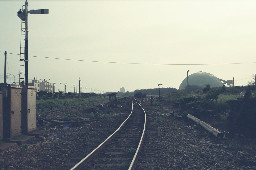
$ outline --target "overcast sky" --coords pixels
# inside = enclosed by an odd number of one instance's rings
[[[164,87],[178,87],[186,75],[187,70],[190,70],[190,74],[200,71],[208,72],[220,78],[228,80],[235,77],[235,85],[247,85],[256,71],[256,0],[250,0],[159,0],[151,0],[127,1],[123,0],[105,1],[101,0],[93,1],[81,1],[55,0],[51,1],[29,0],[29,9],[48,8],[51,13],[47,15],[29,15],[29,78],[46,79],[56,83],[57,89],[63,90],[65,82],[69,91],[73,91],[73,85],[77,86],[80,76],[83,92],[97,91],[95,92],[118,91],[122,87],[129,91],[146,88],[156,88],[158,83],[162,83]],[[17,16],[17,12],[24,3],[24,0],[0,0],[1,13],[0,18],[1,24],[0,31],[0,68],[1,82],[3,82],[3,52],[6,50],[14,54],[8,56],[8,63],[7,72],[15,76],[17,82],[19,69],[24,72],[19,66],[19,48],[21,39],[20,30],[20,20]],[[195,66],[187,65],[166,65],[169,64],[208,64]],[[14,77],[10,75],[9,82],[13,81]]]

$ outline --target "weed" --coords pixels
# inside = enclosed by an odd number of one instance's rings
[[[221,94],[218,96],[217,103],[224,103],[231,100],[235,100],[240,97],[240,95],[232,94]]]
[[[51,111],[62,110],[67,109],[73,107],[77,107],[83,105],[89,104],[95,102],[105,102],[108,100],[103,98],[102,98],[99,96],[92,96],[94,97],[84,98],[72,98],[60,99],[56,99],[38,100],[37,103],[37,107],[38,113],[45,113]]]
[[[163,118],[165,117],[159,116],[155,118],[155,121],[158,122],[163,122],[167,119]]]
[[[228,116],[229,118],[229,113],[231,112],[227,111],[220,114],[220,119],[223,120],[227,120]]]
[[[130,155],[134,154],[136,151],[136,149],[132,147],[131,147],[127,149],[126,148],[125,152]]]

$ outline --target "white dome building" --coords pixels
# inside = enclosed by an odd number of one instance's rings
[[[204,72],[200,71],[200,72],[195,73],[188,76],[188,85],[190,86],[194,86],[202,88],[207,87],[205,86],[210,85],[210,87],[222,87],[223,85],[223,84],[220,79],[209,73]],[[180,85],[179,90],[184,90],[187,86],[187,78],[185,78]]]

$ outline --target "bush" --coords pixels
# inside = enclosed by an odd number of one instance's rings
[[[235,100],[240,97],[240,95],[234,94],[221,94],[218,96],[217,103],[224,103],[231,100]]]

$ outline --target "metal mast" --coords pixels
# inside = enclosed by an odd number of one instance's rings
[[[28,4],[27,0],[26,0],[25,5],[25,53],[24,51],[25,55],[25,85],[27,88],[28,84]]]
[[[28,110],[28,60],[28,36],[28,14],[48,14],[49,12],[49,10],[48,9],[44,9],[32,10],[28,11],[28,1],[26,0],[24,5],[22,7],[17,13],[18,16],[21,20],[21,28],[22,34],[23,36],[25,32],[25,47],[20,46],[20,61],[24,61],[25,63],[25,79],[22,94],[22,131],[25,135],[27,132],[27,128],[28,122],[27,118]],[[22,54],[24,54],[24,58],[22,58]],[[25,23],[25,28],[23,28],[23,27]],[[23,51],[22,49],[24,48],[24,52],[21,51]]]

